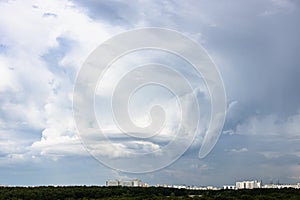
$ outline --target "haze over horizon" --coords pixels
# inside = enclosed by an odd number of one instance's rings
[[[211,1],[147,1],[136,0],[129,4],[123,1],[65,0],[42,1],[38,0],[1,0],[0,6],[0,185],[104,185],[107,179],[130,179],[137,178],[149,184],[215,185],[232,184],[239,180],[261,180],[266,183],[278,180],[282,183],[300,183],[300,177],[300,42],[300,2],[295,0]],[[205,158],[199,160],[198,155],[206,127],[202,125],[191,147],[173,164],[155,172],[137,174],[127,173],[112,169],[100,163],[87,152],[81,142],[73,117],[72,107],[74,86],[79,69],[90,54],[97,46],[111,37],[129,30],[146,27],[156,27],[170,29],[180,32],[202,45],[218,68],[223,79],[227,97],[227,114],[225,124],[220,137],[213,149]],[[131,151],[146,152],[158,149],[167,141],[171,140],[178,121],[177,104],[172,97],[171,92],[167,93],[161,88],[149,87],[134,96],[133,103],[130,107],[136,123],[143,126],[151,121],[145,112],[149,106],[159,102],[166,107],[168,119],[162,137],[147,141],[125,141],[114,120],[107,103],[111,90],[125,69],[155,60],[173,66],[190,81],[198,100],[201,102],[200,111],[204,121],[209,120],[209,93],[202,78],[194,75],[188,64],[175,56],[164,52],[146,50],[133,53],[117,61],[103,79],[102,87],[96,91],[95,113],[106,133],[118,148],[112,149],[108,145],[103,144],[101,153],[112,159],[119,159],[130,155]],[[175,76],[171,76],[166,79],[172,81],[177,88]],[[141,163],[124,163],[124,166],[137,165]]]

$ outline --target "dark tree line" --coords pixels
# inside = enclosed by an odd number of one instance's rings
[[[39,199],[50,200],[54,199],[57,200],[66,200],[79,199],[83,200],[92,199],[125,200],[129,199],[138,200],[155,200],[168,199],[172,200],[179,199],[186,200],[184,199],[207,200],[287,200],[285,199],[294,200],[300,200],[300,190],[292,189],[265,189],[243,190],[236,190],[200,191],[181,189],[153,187],[146,188],[128,187],[110,187],[88,186],[77,186],[59,187],[45,186],[43,187],[4,187],[0,188],[0,200],[16,200],[20,199],[25,200]]]

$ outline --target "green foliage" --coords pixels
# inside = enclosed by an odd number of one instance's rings
[[[200,191],[180,189],[170,188],[151,187],[147,188],[129,187],[119,187],[79,186],[57,187],[47,186],[42,187],[0,187],[0,200],[26,200],[39,199],[50,200],[54,199],[59,200],[95,200],[99,199],[116,200],[163,200],[161,199],[175,200],[179,199],[183,200],[187,199],[202,200],[283,200],[287,199],[292,200],[300,200],[300,190],[292,189],[265,189],[243,190],[236,190]]]

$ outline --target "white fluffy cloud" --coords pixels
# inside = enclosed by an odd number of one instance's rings
[[[68,71],[77,71],[88,54],[102,41],[106,39],[112,34],[122,30],[117,26],[113,26],[101,21],[95,22],[85,15],[83,10],[66,0],[62,1],[41,1],[35,0],[23,2],[24,1],[0,1],[0,38],[1,47],[5,47],[0,56],[0,99],[1,103],[0,110],[0,140],[5,144],[1,150],[8,154],[17,152],[21,154],[29,153],[36,154],[78,154],[82,153],[82,147],[77,136],[72,114],[72,96],[74,77],[69,75]],[[42,56],[57,48],[66,51],[57,63],[46,62]],[[74,45],[74,48],[64,50],[60,43],[58,38],[63,38]],[[23,145],[27,129],[41,136],[28,135],[27,143]],[[33,143],[31,147],[29,141]]]
[[[4,53],[0,54],[0,71],[4,78],[0,79],[0,98],[1,104],[0,129],[2,142],[11,141],[5,144],[20,144],[17,151],[19,155],[28,154],[35,156],[51,156],[55,158],[65,155],[88,155],[82,145],[73,120],[72,105],[72,94],[76,73],[90,52],[99,44],[113,34],[119,33],[123,28],[100,20],[94,21],[87,16],[84,10],[66,0],[62,1],[53,1],[47,2],[35,0],[25,2],[17,1],[0,2],[0,10],[1,16],[0,21],[1,37],[0,41],[1,45],[6,47]],[[100,144],[101,154],[114,157],[125,156],[134,151],[148,152],[155,151],[161,147],[155,142],[151,141],[132,141],[120,143],[114,142],[115,149],[107,144]],[[178,113],[174,107],[174,99],[164,101],[165,108],[168,115],[167,125],[163,131],[161,137],[156,140],[166,142],[173,138],[175,130],[178,125]],[[114,80],[110,77],[103,85],[106,93],[110,93]],[[24,129],[35,132],[35,136],[28,137],[25,144],[20,134],[25,134]],[[135,56],[133,64],[153,61],[148,58]],[[145,114],[139,114],[134,120],[139,124],[145,123]],[[120,134],[116,128],[108,123],[105,128],[110,129],[110,133]],[[3,148],[4,152],[8,154],[17,152],[12,148]],[[188,110],[188,97],[182,96],[185,100],[184,109]],[[8,135],[8,128],[15,133],[13,138]],[[114,77],[120,75],[121,70],[113,73]],[[55,51],[59,51],[61,57],[55,57]],[[71,48],[64,47],[62,42],[66,42]],[[133,65],[130,61],[127,65]],[[206,128],[202,126],[202,132]],[[178,84],[173,87],[180,87]],[[51,57],[45,60],[47,56]]]

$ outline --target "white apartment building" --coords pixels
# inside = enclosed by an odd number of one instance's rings
[[[133,187],[139,187],[143,186],[143,184],[141,180],[137,179],[133,180]]]
[[[141,187],[143,186],[142,181],[138,179],[133,179],[135,180],[123,180],[125,181],[119,180],[110,180],[106,181],[106,186],[117,186],[132,187]]]
[[[300,183],[296,183],[298,184],[267,184],[263,186],[263,188],[272,189],[278,189],[289,188],[300,189]]]
[[[236,189],[251,189],[258,188],[262,188],[262,186],[261,181],[254,180],[252,181],[246,181],[236,182]]]
[[[224,184],[223,189],[229,189],[233,190],[237,188],[236,187],[235,185],[225,185]]]
[[[107,180],[106,182],[106,186],[119,186],[119,181],[117,180]]]

